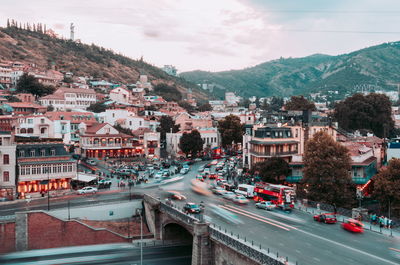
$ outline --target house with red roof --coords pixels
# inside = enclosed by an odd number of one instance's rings
[[[107,157],[110,158],[134,157],[143,155],[144,151],[138,140],[133,136],[125,134],[120,132],[108,123],[96,123],[89,125],[82,123],[79,125],[80,137],[80,147],[82,156],[91,158],[104,159]]]

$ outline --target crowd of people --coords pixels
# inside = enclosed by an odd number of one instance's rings
[[[393,220],[390,219],[384,216],[377,216],[376,214],[372,214],[371,217],[371,223],[375,225],[379,225],[382,228],[386,228],[391,229],[393,226]]]

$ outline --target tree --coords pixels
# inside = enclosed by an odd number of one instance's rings
[[[180,139],[179,146],[183,153],[184,153],[187,157],[190,153],[192,158],[196,157],[198,153],[202,151],[203,149],[203,141],[200,134],[197,130],[193,130],[189,133],[184,132],[182,136]]]
[[[171,132],[175,133],[179,131],[179,129],[180,125],[176,125],[174,120],[169,116],[162,116],[159,121],[160,123],[158,128],[157,126],[157,132],[160,132],[160,137],[162,142],[164,142],[166,138],[166,133],[170,133]]]
[[[285,109],[288,110],[296,110],[300,111],[305,110],[316,110],[315,103],[308,100],[302,96],[292,96],[290,100],[285,104]]]
[[[380,170],[373,182],[373,197],[379,200],[382,209],[391,211],[391,208],[397,208],[399,211],[400,201],[400,159],[393,158],[389,162],[388,166]]]
[[[242,142],[243,134],[243,125],[242,125],[239,117],[231,114],[231,115],[226,116],[222,121],[221,119],[218,123],[218,129],[221,136],[222,142],[221,140],[223,148],[230,147],[231,147],[232,143],[233,143],[237,144]]]
[[[122,127],[119,123],[116,123],[113,127],[120,132],[128,135],[135,136],[130,129]]]
[[[195,110],[193,105],[192,105],[186,101],[181,100],[181,101],[178,102],[178,105],[186,110],[190,113],[194,111]]]
[[[339,143],[335,142],[333,138],[325,132],[319,131],[306,144],[304,155],[304,167],[303,171],[304,175],[298,190],[298,194],[312,200],[336,205],[344,207],[353,206],[355,194],[355,187],[352,183],[351,176],[349,172],[351,168],[350,163],[350,158],[347,148]]]
[[[17,84],[16,88],[17,92],[22,93],[27,92],[25,93],[30,93],[36,96],[40,97],[54,93],[55,89],[53,86],[50,86],[44,85],[40,83],[36,80],[34,76],[24,73],[20,78]]]
[[[177,102],[181,100],[182,98],[182,96],[180,92],[175,86],[171,86],[165,83],[161,83],[154,86],[153,90],[156,95],[158,95],[162,97],[167,101],[173,101]]]
[[[106,109],[106,104],[105,106],[103,102],[96,102],[98,103],[94,103],[90,105],[87,109],[88,110],[96,113],[100,113],[105,111]]]
[[[252,168],[251,171],[252,175],[256,174],[260,176],[263,182],[264,181],[270,183],[283,183],[285,179],[285,177],[289,175],[291,171],[289,167],[289,164],[283,159],[279,157],[274,157],[270,158],[265,160],[266,161],[256,163]]]
[[[54,111],[54,106],[52,105],[48,105],[47,107],[47,111],[52,112],[50,111]]]
[[[208,103],[205,103],[201,105],[198,107],[199,112],[200,111],[201,112],[210,111],[212,110],[212,106]]]
[[[391,103],[388,97],[382,94],[371,93],[365,96],[361,94],[355,94],[341,102],[336,104],[334,115],[335,120],[338,121],[340,127],[346,130],[370,129],[377,137],[385,137],[394,136],[394,122],[391,113]]]
[[[244,98],[239,102],[239,106],[243,106],[242,107],[248,108],[251,103],[251,102],[248,98]]]
[[[260,106],[261,108],[262,109],[270,112],[282,110],[281,109],[284,103],[283,98],[275,97],[275,96],[271,98],[270,103],[268,103],[266,99],[264,99],[263,104]]]

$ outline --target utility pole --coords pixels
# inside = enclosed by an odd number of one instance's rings
[[[73,23],[71,23],[70,26],[70,40],[74,41],[74,31],[75,27]]]
[[[49,173],[51,165],[49,165],[48,167],[47,165],[47,169],[48,183],[48,211],[50,211],[50,182]]]

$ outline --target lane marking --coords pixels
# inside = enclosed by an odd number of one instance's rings
[[[252,212],[243,210],[243,209],[236,208],[232,207],[234,206],[226,205],[226,207],[233,208],[235,210],[240,211],[244,213],[252,215],[256,217],[261,218],[268,221],[276,223],[276,224],[284,226],[291,229],[297,230],[299,228],[293,227],[295,226],[288,225],[286,224],[273,219],[268,218]]]
[[[389,264],[398,265],[398,263],[394,262],[369,253],[349,246],[317,235],[311,233],[297,228],[293,227],[293,229],[308,235],[328,242],[344,248],[349,249],[355,252],[357,252],[375,259],[377,259],[384,262]],[[286,228],[287,227],[291,227],[291,226],[283,224],[281,224],[287,226],[286,227],[284,227],[280,225],[273,223],[267,221],[269,218],[266,218],[259,215],[255,214],[250,215],[240,211],[244,211],[236,208],[234,209],[221,205],[219,206],[223,208],[251,218],[257,220],[273,225],[285,230],[290,231],[290,229]],[[391,250],[398,251],[400,252],[400,250],[394,249],[395,248],[390,248]],[[311,246],[312,245],[306,242],[306,244]],[[260,218],[254,217],[258,216],[262,218]],[[275,221],[271,219],[270,219],[271,221]]]
[[[280,225],[278,225],[276,224],[263,219],[258,218],[254,216],[249,215],[235,210],[229,208],[222,205],[220,205],[221,208],[243,215],[256,220],[272,225],[287,231],[289,231],[291,230],[287,228]]]
[[[398,252],[400,252],[400,249],[390,248],[388,249]]]

